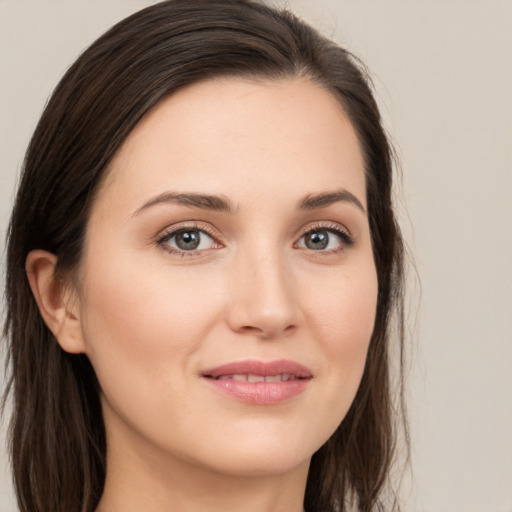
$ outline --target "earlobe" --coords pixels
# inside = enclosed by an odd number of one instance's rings
[[[73,294],[72,287],[68,286],[57,277],[55,272],[58,258],[52,253],[42,250],[33,250],[28,254],[25,267],[30,286],[42,316],[47,326],[53,333],[62,349],[71,353],[85,353],[85,348],[77,302]]]

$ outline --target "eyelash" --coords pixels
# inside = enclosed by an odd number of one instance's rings
[[[316,232],[324,232],[333,233],[341,239],[341,244],[340,248],[323,251],[316,251],[311,248],[311,252],[316,253],[316,252],[328,255],[329,254],[337,254],[345,250],[354,244],[354,240],[347,229],[335,223],[323,222],[319,222],[310,227],[304,232],[300,236],[299,240],[301,240],[307,235]]]
[[[206,234],[213,239],[215,243],[223,245],[219,242],[217,234],[210,226],[193,223],[179,226],[173,226],[164,231],[156,240],[156,244],[164,250],[171,254],[184,256],[196,256],[207,249],[193,250],[188,251],[172,248],[165,243],[170,241],[176,235],[189,231],[198,231]],[[354,244],[354,240],[348,231],[337,224],[319,222],[310,227],[300,235],[299,241],[309,234],[322,231],[324,232],[333,233],[341,239],[341,245],[338,249],[325,250],[327,251],[310,249],[312,253],[335,254],[341,252]],[[293,245],[295,247],[298,242]]]
[[[205,233],[218,244],[222,244],[223,243],[218,241],[218,234],[213,229],[206,225],[200,225],[196,223],[191,223],[178,226],[179,227],[173,226],[165,230],[156,240],[156,244],[164,250],[173,255],[181,255],[182,257],[189,256],[195,256],[204,250],[192,250],[188,251],[176,249],[171,247],[165,243],[172,239],[175,235],[189,231],[198,231],[202,233]]]

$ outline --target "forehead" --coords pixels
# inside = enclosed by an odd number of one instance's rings
[[[124,203],[134,204],[166,189],[240,195],[248,191],[275,193],[303,194],[306,189],[318,190],[348,187],[365,202],[364,165],[356,134],[341,105],[334,95],[317,84],[305,79],[284,79],[276,81],[259,81],[236,78],[222,78],[186,87],[162,101],[142,119],[130,134],[111,163],[108,176],[98,196],[113,194],[123,197]]]

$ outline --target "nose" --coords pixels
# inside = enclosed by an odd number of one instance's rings
[[[228,314],[228,322],[231,329],[239,333],[251,334],[262,339],[273,339],[290,335],[302,323],[302,311],[300,307],[291,270],[287,266],[285,261],[277,255],[267,253],[241,258],[231,276],[230,304]]]

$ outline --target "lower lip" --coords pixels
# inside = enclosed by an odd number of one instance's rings
[[[209,378],[204,378],[208,383],[221,393],[231,396],[245,403],[263,405],[270,405],[282,403],[293,398],[304,391],[310,379],[298,379],[286,381],[274,382],[251,382],[230,380],[230,379],[225,380]]]

